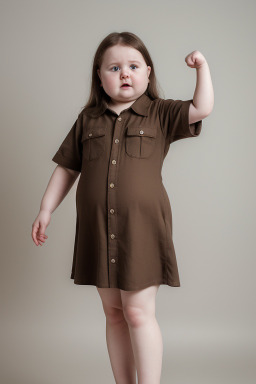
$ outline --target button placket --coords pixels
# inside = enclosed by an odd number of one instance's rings
[[[122,124],[124,119],[120,116],[115,120],[114,131],[112,146],[110,156],[111,160],[109,164],[108,175],[108,184],[107,195],[108,233],[108,253],[109,283],[109,287],[115,287],[117,283],[117,271],[118,263],[117,244],[117,240],[118,235],[117,230],[117,211],[116,206],[118,185],[117,184],[118,161],[119,147],[120,137]]]

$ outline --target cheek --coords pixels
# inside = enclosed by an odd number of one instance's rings
[[[106,87],[110,87],[114,85],[115,85],[116,81],[117,81],[115,77],[113,76],[106,76],[105,79],[105,85]]]
[[[147,81],[147,75],[146,71],[142,70],[144,71],[138,71],[133,73],[133,77],[139,82],[142,83],[146,81]]]
[[[147,83],[147,77],[143,74],[138,75],[134,76],[134,79],[138,85],[143,85],[146,81]]]

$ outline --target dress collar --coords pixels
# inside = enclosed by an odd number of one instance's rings
[[[137,98],[133,104],[129,107],[126,109],[132,108],[137,114],[145,116],[148,116],[148,111],[152,101],[149,96],[147,96],[144,92],[142,95]],[[111,108],[108,108],[107,103],[104,108],[96,114],[95,113],[93,114],[96,118],[106,112],[107,108],[109,110],[111,110]]]

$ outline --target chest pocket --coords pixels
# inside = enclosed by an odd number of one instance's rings
[[[153,152],[155,148],[156,143],[156,139],[157,129],[145,126],[128,126],[127,129],[125,139],[125,146],[126,152],[129,156],[137,158],[146,158],[150,156]]]
[[[105,149],[106,133],[106,127],[102,126],[100,127],[95,127],[85,131],[84,132],[82,136],[83,150],[83,155],[86,159],[91,161],[92,160],[98,159],[103,153]]]

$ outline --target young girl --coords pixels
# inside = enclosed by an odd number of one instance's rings
[[[161,333],[155,315],[155,299],[160,284],[176,287],[180,286],[179,276],[172,236],[172,214],[168,195],[162,182],[161,169],[171,143],[183,138],[196,137],[201,133],[202,119],[209,115],[213,107],[213,89],[208,65],[203,55],[195,50],[184,59],[188,66],[197,70],[197,84],[193,99],[187,101],[160,98],[157,90],[154,66],[148,51],[142,41],[131,32],[110,33],[100,44],[94,57],[90,97],[52,159],[58,165],[54,171],[42,200],[39,214],[33,223],[32,238],[36,245],[42,245],[47,237],[45,231],[50,222],[51,215],[65,197],[76,179],[80,175],[76,193],[77,221],[71,277],[75,284],[96,286],[101,299],[106,319],[106,339],[111,364],[116,384],[136,384],[136,371],[139,384],[160,384],[163,347]]]

